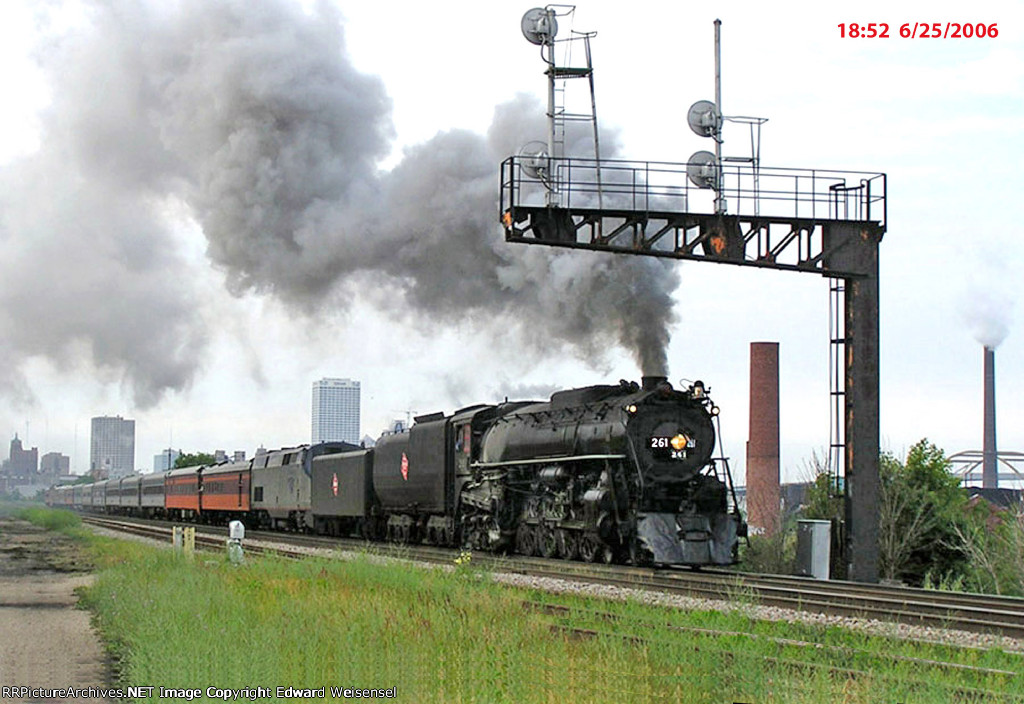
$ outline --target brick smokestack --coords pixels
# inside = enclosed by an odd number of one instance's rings
[[[750,415],[746,465],[748,521],[751,527],[768,535],[774,534],[780,526],[779,378],[779,345],[775,342],[753,342],[750,349]]]
[[[984,417],[983,440],[983,465],[982,480],[983,488],[998,488],[998,482],[995,398],[995,354],[994,349],[987,346],[984,349]]]

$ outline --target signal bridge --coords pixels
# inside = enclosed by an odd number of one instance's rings
[[[845,560],[849,579],[871,582],[878,580],[879,416],[879,282],[878,251],[887,223],[886,175],[882,173],[761,167],[759,156],[760,127],[766,119],[723,115],[721,98],[720,21],[715,20],[715,101],[699,100],[691,106],[686,119],[691,131],[714,142],[714,152],[699,150],[685,163],[600,159],[590,40],[596,34],[573,32],[569,40],[558,39],[558,18],[572,17],[574,6],[549,5],[527,11],[520,24],[525,39],[540,48],[548,86],[548,141],[532,141],[501,165],[500,217],[507,242],[513,242],[813,273],[830,278],[830,406],[831,420],[829,466],[846,501]],[[565,156],[565,124],[570,115],[592,124],[594,158]],[[722,129],[725,122],[743,123],[750,127],[752,152],[749,157],[722,156]],[[589,113],[567,113],[564,100],[566,79],[588,77]],[[575,69],[558,59],[557,48],[584,41],[586,65]]]
[[[691,260],[707,259],[739,265],[814,272],[831,277],[869,276],[872,263],[856,252],[860,238],[879,241],[886,228],[886,175],[881,173],[761,167],[746,164],[722,166],[723,186],[713,191],[706,184],[714,178],[714,167],[702,162],[680,163],[518,156],[505,159],[501,168],[501,211],[506,240]],[[719,194],[735,213],[714,212],[714,201]]]

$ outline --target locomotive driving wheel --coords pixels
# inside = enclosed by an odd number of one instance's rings
[[[630,563],[636,566],[651,566],[653,563],[653,553],[645,546],[640,544],[639,539],[635,538],[629,542],[629,559]]]
[[[538,529],[539,531],[538,549],[541,555],[546,558],[554,558],[558,552],[558,540],[557,542],[555,531],[550,528],[542,527]]]
[[[579,539],[577,535],[574,531],[566,529],[556,529],[555,535],[559,557],[566,560],[576,560],[579,554]]]
[[[604,547],[599,539],[591,535],[583,535],[579,541],[579,550],[580,558],[586,562],[596,562],[603,557]]]
[[[518,553],[528,556],[534,555],[537,548],[537,537],[533,528],[527,524],[523,523],[518,527],[516,538],[516,549]]]

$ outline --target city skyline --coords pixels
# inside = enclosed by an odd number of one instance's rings
[[[410,408],[417,415],[512,399],[546,399],[553,390],[639,378],[642,371],[624,343],[633,328],[580,316],[592,300],[622,299],[623,312],[648,283],[675,284],[664,329],[672,384],[702,378],[720,409],[722,449],[742,482],[749,407],[748,348],[752,340],[779,341],[781,471],[784,479],[801,479],[812,456],[829,444],[829,281],[819,277],[686,262],[600,287],[634,265],[625,257],[586,252],[550,252],[505,242],[498,222],[501,161],[545,134],[545,66],[520,31],[525,4],[503,0],[444,20],[430,5],[405,7],[401,24],[386,4],[267,0],[256,14],[229,3],[85,2],[12,0],[0,9],[0,74],[9,102],[0,119],[0,218],[4,378],[0,380],[0,427],[22,431],[27,444],[70,455],[75,473],[88,471],[88,417],[108,409],[136,419],[137,456],[148,459],[170,445],[187,451],[300,445],[310,437],[309,381],[337,373],[363,380],[361,420],[373,435]],[[700,5],[642,1],[628,7],[594,2],[559,20],[562,30],[592,31],[597,105],[604,157],[681,163],[709,144],[685,123],[689,105],[714,96],[713,21],[721,18],[722,103],[725,114],[766,117],[759,141],[761,166],[886,172],[889,186],[888,230],[880,246],[882,448],[899,455],[924,436],[949,453],[981,447],[980,337],[995,323],[1005,341],[997,348],[999,447],[1024,450],[1024,340],[1019,327],[1024,253],[1015,195],[1024,118],[1024,43],[1014,24],[1019,3],[983,2],[975,10],[1000,36],[928,40],[841,37],[849,7],[799,1],[786,13],[759,2]],[[728,122],[722,155],[737,158],[751,155],[747,125]],[[908,20],[906,7],[868,3],[874,19],[895,29]]]

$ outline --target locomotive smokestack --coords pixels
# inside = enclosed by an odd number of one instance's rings
[[[753,342],[750,349],[750,406],[749,437],[747,447],[747,499],[748,521],[751,527],[768,535],[774,534],[779,527],[780,494],[779,405],[779,345],[775,342]]]
[[[654,390],[663,384],[668,382],[668,378],[665,376],[642,376],[642,389],[646,391]]]
[[[994,348],[985,346],[984,351],[984,417],[983,440],[983,471],[982,476],[983,488],[998,488],[998,482],[995,403],[995,369]]]

